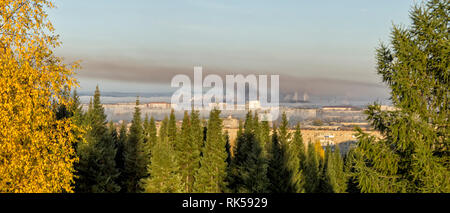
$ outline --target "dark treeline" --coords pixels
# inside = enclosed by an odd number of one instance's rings
[[[84,130],[76,149],[80,161],[75,165],[77,178],[75,188],[75,192],[187,192],[233,192],[237,193],[292,192],[345,192],[348,178],[344,171],[344,164],[338,149],[333,151],[328,147],[325,153],[319,143],[311,143],[306,147],[303,141],[299,124],[293,134],[289,134],[287,116],[283,114],[280,126],[271,128],[268,121],[260,121],[257,113],[248,112],[243,126],[239,129],[235,145],[231,145],[227,132],[223,132],[222,122],[219,110],[211,110],[209,121],[202,121],[197,111],[185,112],[181,127],[177,127],[174,112],[161,121],[158,134],[154,118],[146,116],[143,121],[139,106],[139,100],[137,100],[134,114],[129,129],[124,122],[118,127],[113,122],[108,123],[100,99],[100,94],[98,86],[86,112],[82,111],[78,100],[74,103],[74,117]],[[79,100],[75,92],[74,99]]]
[[[82,111],[76,93],[73,98],[75,102],[70,107],[61,109],[58,115],[72,117],[77,125],[83,127],[75,132],[79,140],[75,149],[80,160],[75,166],[75,192],[224,192],[247,193],[260,192],[291,193],[396,192],[450,192],[449,91],[449,61],[448,25],[450,6],[449,0],[432,0],[411,10],[412,26],[408,28],[393,26],[390,45],[381,44],[377,51],[377,72],[390,89],[392,102],[396,110],[383,111],[377,103],[369,106],[366,112],[371,125],[382,134],[381,138],[372,137],[356,127],[357,145],[342,157],[337,147],[321,147],[319,143],[302,140],[299,123],[293,131],[288,131],[288,118],[283,113],[281,123],[271,128],[267,121],[260,120],[258,114],[250,112],[240,126],[235,144],[232,146],[227,133],[223,131],[219,110],[212,110],[208,121],[201,120],[197,111],[185,112],[181,127],[177,127],[173,112],[162,121],[158,133],[153,117],[143,119],[137,103],[130,129],[123,123],[119,128],[108,122],[100,101],[100,93],[98,87],[86,112]]]

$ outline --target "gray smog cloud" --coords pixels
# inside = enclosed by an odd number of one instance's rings
[[[280,90],[282,93],[305,92],[311,95],[330,96],[365,97],[387,97],[388,91],[386,87],[381,83],[374,83],[359,81],[317,77],[313,78],[309,77],[302,77],[294,74],[274,73],[265,73],[252,70],[230,70],[219,67],[203,67],[203,75],[216,74],[223,77],[230,74],[241,74],[245,75],[252,74],[280,74]],[[172,65],[156,65],[140,63],[132,63],[122,60],[99,60],[91,58],[82,62],[83,69],[78,71],[78,76],[85,78],[100,79],[117,80],[127,82],[150,83],[166,84],[169,86],[172,78],[178,74],[184,74],[190,76],[193,80],[193,68],[195,65],[188,66]]]

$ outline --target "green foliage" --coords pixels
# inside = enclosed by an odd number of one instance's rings
[[[125,188],[125,192],[132,193],[138,192],[142,190],[139,186],[139,180],[144,177],[147,173],[146,165],[141,165],[145,160],[142,159],[144,151],[144,133],[143,126],[141,118],[141,112],[139,106],[139,99],[137,99],[136,102],[135,110],[127,138],[124,148],[124,165],[123,176],[124,180],[123,187]]]
[[[144,126],[145,131],[146,135],[146,137],[145,139],[149,145],[149,147],[152,147],[157,141],[157,130],[155,121],[153,117],[153,115],[150,119],[149,123],[148,121],[148,126]]]
[[[342,193],[346,192],[347,188],[347,182],[348,178],[346,173],[344,169],[344,162],[341,156],[340,151],[338,146],[336,145],[333,153],[330,146],[327,146],[325,154],[324,166],[323,170],[322,179],[323,182],[322,187],[322,192],[331,193]]]
[[[206,140],[205,144],[203,148],[202,155],[200,162],[200,167],[195,175],[194,192],[216,192],[214,193],[222,192],[227,190],[227,184],[225,180],[226,176],[227,162],[226,164],[227,154],[225,148],[226,142],[222,132],[222,121],[220,117],[220,110],[215,109],[210,112],[209,120],[207,125]]]
[[[159,132],[159,141],[168,143],[168,126],[169,120],[167,116],[165,116],[163,120],[161,122]]]
[[[76,90],[74,90],[72,97],[73,102],[69,105],[68,109],[72,116],[74,123],[79,126],[83,126],[83,119],[84,115],[78,94]]]
[[[269,186],[267,175],[267,164],[266,160],[263,156],[262,149],[259,142],[253,133],[244,132],[237,140],[237,147],[235,155],[230,166],[229,182],[230,182],[229,188],[234,192],[241,193],[262,193],[267,192],[268,184]]]
[[[286,144],[281,144],[278,137],[277,128],[274,126],[272,137],[272,142],[270,150],[268,169],[267,175],[270,183],[269,188],[269,192],[276,193],[285,193],[291,191],[290,185],[291,175],[290,171],[287,167],[287,159],[288,157],[287,152],[287,148]]]
[[[231,146],[230,139],[228,131],[226,131],[224,137],[225,135],[226,146],[225,144],[226,154],[227,152],[227,157],[226,161],[229,169],[229,167],[230,167],[233,155],[233,151]]]
[[[100,101],[100,92],[97,85],[94,97],[94,101],[90,103],[89,109],[85,116],[86,122],[89,128],[85,135],[86,143],[81,143],[77,149],[79,157],[79,162],[77,165],[77,174],[79,178],[76,185],[76,192],[83,192],[100,193],[111,192],[116,192],[120,191],[120,187],[116,182],[119,175],[119,171],[116,167],[115,156],[116,158],[116,138],[112,131],[108,129],[106,123],[106,116]]]
[[[200,118],[199,112],[193,110],[191,113],[191,130],[192,146],[197,148],[201,153],[201,150],[204,145],[204,130],[201,119]],[[196,164],[199,164],[199,159],[198,159]]]
[[[270,123],[266,120],[262,121],[261,120],[260,135],[260,145],[262,149],[262,153],[263,157],[267,159],[268,157],[269,148],[271,144],[271,138],[270,134],[271,130],[269,124]]]
[[[174,110],[172,109],[169,117],[168,126],[168,130],[167,128],[168,134],[168,142],[173,145],[174,145],[177,137],[177,133],[176,118],[174,112]]]
[[[374,128],[380,131],[385,136],[381,139],[370,136],[358,129],[358,145],[352,157],[354,167],[353,174],[362,192],[450,192],[449,148],[450,144],[449,136],[450,132],[449,119],[449,56],[448,25],[450,6],[449,0],[432,0],[423,5],[414,7],[410,13],[412,26],[408,28],[393,26],[391,45],[382,44],[377,50],[377,70],[383,80],[391,88],[391,99],[397,110],[393,111],[382,111],[379,105],[375,104],[369,107],[367,111],[368,118]]]
[[[291,175],[290,186],[291,190],[290,191],[298,193],[304,192],[304,180],[303,173],[305,158],[305,146],[302,137],[300,128],[300,124],[297,124],[294,135],[292,140],[289,144],[287,166],[290,170]]]
[[[288,140],[289,140],[291,136],[289,132],[288,133],[289,125],[288,120],[285,112],[282,113],[282,118],[279,129],[279,140],[281,144],[288,144]]]
[[[314,144],[310,142],[311,143],[308,143],[307,153],[305,165],[305,182],[304,189],[305,187],[305,192],[310,193],[315,193],[320,192],[320,161],[320,157],[318,153],[315,149]]]
[[[124,167],[125,161],[124,163],[125,152],[124,154],[125,145],[127,141],[127,125],[125,121],[123,121],[120,126],[119,131],[119,133],[117,141],[117,151],[115,159],[116,165],[116,166],[120,172],[120,174],[117,181],[121,187],[121,192],[125,192],[126,191],[126,187],[124,187],[125,179]]]
[[[138,178],[142,179],[148,176],[147,168],[150,163],[151,154],[151,150],[153,146],[157,139],[156,138],[156,125],[154,122],[153,116],[149,122],[148,117],[148,115],[146,115],[143,125],[143,129],[142,135],[143,133],[143,139],[138,141],[137,145],[136,162],[138,174]]]
[[[184,115],[180,136],[176,141],[175,147],[175,151],[178,155],[178,159],[182,181],[184,187],[184,191],[189,193],[193,192],[194,179],[194,175],[197,171],[199,167],[200,155],[200,143],[197,141],[200,139],[194,140],[193,129],[192,129],[190,117],[187,110]],[[196,128],[202,129],[198,127],[199,121],[196,117]],[[201,137],[201,132],[197,132],[197,138],[200,134]]]
[[[238,138],[241,134],[242,136],[243,130],[243,124],[242,120],[239,120],[239,124],[238,129],[237,136]]]
[[[254,133],[255,129],[254,121],[253,116],[251,111],[249,111],[246,116],[245,122],[244,125],[244,133]]]
[[[144,192],[149,193],[174,193],[183,192],[184,188],[183,189],[182,178],[179,173],[179,169],[176,155],[173,149],[172,145],[164,141],[158,141],[153,147],[152,151],[151,162],[148,168],[148,172],[149,176],[141,180],[141,185]]]

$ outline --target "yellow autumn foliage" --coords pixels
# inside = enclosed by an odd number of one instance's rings
[[[72,71],[77,68],[79,64],[65,65],[61,58],[54,56],[53,49],[60,45],[57,36],[52,35],[54,31],[52,25],[47,19],[45,9],[54,7],[50,1],[42,0],[0,0],[0,192],[19,192],[23,193],[36,192],[73,192],[73,163],[77,160],[73,147],[75,139],[73,132],[76,127],[70,119],[57,120],[55,114],[55,105],[70,104],[71,99],[64,95],[64,91],[70,91],[76,84]]]
[[[318,154],[322,160],[323,160],[325,156],[325,152],[321,145],[320,141],[316,141],[314,144],[314,148],[315,150]]]

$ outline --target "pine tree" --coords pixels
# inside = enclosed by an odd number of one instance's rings
[[[116,127],[113,121],[111,121],[113,120],[109,121],[107,126],[108,128],[108,132],[107,130],[109,136],[111,137],[113,142],[114,142],[114,147],[117,148],[118,138],[119,137],[117,131]]]
[[[147,129],[148,135],[148,139],[147,139],[150,147],[152,147],[157,141],[157,130],[155,120],[153,116],[150,119],[148,128]]]
[[[348,178],[344,170],[344,162],[341,156],[339,148],[336,144],[335,149],[332,153],[330,146],[327,146],[325,153],[325,160],[323,172],[323,179],[324,183],[322,188],[322,192],[331,193],[342,193],[346,192],[347,186],[347,180]]]
[[[169,117],[168,126],[168,142],[174,146],[177,138],[177,133],[176,118],[174,112],[174,110],[172,109]]]
[[[224,132],[226,133],[224,134],[226,143],[225,147],[227,154],[227,158],[226,160],[228,167],[232,164],[231,163],[233,156],[232,146],[231,146],[229,134],[228,130]]]
[[[253,116],[251,111],[248,111],[246,115],[246,116],[244,124],[244,133],[254,133],[254,121]]]
[[[296,127],[293,139],[289,144],[289,151],[288,156],[289,156],[287,165],[291,172],[291,191],[297,193],[304,192],[304,179],[303,174],[305,159],[305,146],[302,137],[299,122]]]
[[[255,111],[253,118],[253,133],[255,137],[255,138],[259,143],[259,147],[261,147],[263,154],[264,157],[263,141],[262,137],[262,133],[261,124],[259,120],[259,116],[257,112]]]
[[[259,130],[260,126],[259,115],[257,111],[255,111],[254,114],[253,118],[253,122],[254,134],[258,137],[260,137],[260,133]],[[258,139],[259,141],[259,138]]]
[[[139,99],[137,99],[136,102],[135,110],[129,131],[129,135],[127,137],[127,141],[124,148],[124,182],[125,180],[124,187],[126,187],[126,192],[133,193],[139,192],[141,189],[139,186],[139,180],[147,174],[147,170],[146,165],[142,165],[141,162],[143,162],[142,158],[142,149],[144,141],[144,132],[141,117],[141,112],[139,106]]]
[[[74,90],[72,97],[72,102],[68,107],[68,111],[70,112],[70,116],[73,122],[78,128],[72,130],[73,133],[77,141],[78,142],[73,144],[73,149],[74,149],[77,154],[78,152],[77,147],[81,144],[85,142],[85,141],[84,137],[83,137],[87,130],[87,126],[85,117],[85,113],[83,112],[80,100],[78,95],[77,90]],[[76,167],[78,166],[78,162],[77,161],[74,165],[75,170],[77,170]]]
[[[121,188],[121,192],[126,192],[126,176],[124,171],[125,169],[125,158],[124,160],[125,155],[124,152],[125,146],[127,142],[127,125],[125,121],[124,120],[121,124],[119,129],[119,133],[117,143],[117,151],[115,159],[116,165],[120,173],[120,174],[117,181],[119,184]]]
[[[148,176],[148,171],[147,167],[149,166],[151,157],[151,150],[153,145],[153,141],[150,141],[153,139],[155,142],[156,132],[156,127],[153,119],[152,117],[152,121],[149,121],[148,115],[146,113],[142,127],[142,133],[143,139],[138,141],[136,151],[137,149],[136,158],[136,162],[138,173],[138,178],[142,179]],[[138,191],[142,191],[141,187]]]
[[[77,192],[91,192],[95,193],[116,192],[120,191],[120,187],[116,181],[120,173],[116,166],[115,159],[117,150],[115,146],[115,142],[112,134],[108,130],[106,123],[106,116],[100,101],[100,92],[97,85],[94,95],[93,103],[91,101],[86,117],[89,128],[85,135],[87,142],[86,144],[81,144],[78,150],[80,151],[79,155],[80,161],[77,168],[79,177],[76,187]]]
[[[450,0],[431,0],[422,6],[415,6],[409,14],[413,25],[408,28],[393,26],[391,45],[382,44],[377,50],[377,70],[391,90],[391,100],[396,109],[392,111],[383,111],[378,104],[370,105],[367,111],[368,119],[374,128],[382,133],[383,138],[376,138],[364,133],[358,128],[358,144],[353,156],[354,166],[354,175],[362,192],[450,192],[450,172],[449,168],[450,156],[450,146],[449,139],[450,129],[449,120],[450,116],[449,107],[449,51],[449,29],[448,25],[450,6]]]
[[[194,192],[201,192],[205,193],[210,192],[216,192],[214,193],[222,192],[227,190],[227,184],[225,180],[226,176],[226,172],[227,166],[226,160],[227,156],[225,148],[225,142],[222,131],[222,121],[220,117],[220,110],[215,109],[210,112],[209,120],[207,125],[206,140],[204,147],[203,146],[202,156],[200,160],[200,167],[195,175]]]
[[[239,120],[239,123],[237,135],[238,138],[241,134],[242,136],[243,130],[244,132],[243,128],[243,124],[242,120]]]
[[[290,133],[289,132],[289,125],[287,117],[285,112],[282,113],[282,118],[279,129],[279,141],[282,145],[283,144],[287,145],[289,142],[288,142],[291,137]]]
[[[163,120],[161,122],[159,132],[159,137],[158,141],[165,142],[163,143],[168,143],[168,126],[169,120],[167,116],[165,116]]]
[[[268,166],[266,160],[262,155],[262,149],[259,142],[253,133],[249,133],[245,132],[237,140],[237,147],[235,156],[232,160],[229,177],[230,184],[229,187],[233,192],[242,193],[262,193],[267,192],[269,183],[267,177],[267,168]]]
[[[193,147],[197,147],[195,148],[198,149],[201,155],[201,150],[204,145],[204,129],[202,123],[200,119],[200,115],[198,111],[193,110],[191,113],[191,132],[192,136],[191,137],[193,141]],[[199,168],[199,164],[200,158],[196,158],[198,159],[195,159],[195,163]]]
[[[149,120],[148,114],[146,114],[143,125],[144,139],[144,143],[148,150],[151,150],[151,147],[156,143],[157,139],[157,133],[156,124],[154,119],[152,115]],[[148,161],[149,163],[150,159],[151,152],[148,152]]]
[[[315,149],[315,148],[314,144],[310,142],[308,145],[306,161],[305,168],[305,192],[310,193],[315,193],[320,191],[320,157],[318,153]]]
[[[347,153],[344,157],[344,171],[347,175],[347,179],[346,192],[351,193],[361,193],[361,191],[358,186],[358,180],[356,176],[354,174],[356,170],[355,169],[355,164],[354,157],[355,153],[355,149],[353,146]]]
[[[185,111],[180,136],[177,141],[175,148],[175,152],[177,152],[180,171],[184,188],[184,192],[190,193],[193,192],[194,179],[194,175],[197,171],[199,167],[200,152],[199,145],[198,141],[195,141],[193,137],[191,122],[190,117],[187,111]]]
[[[74,90],[72,97],[73,102],[69,105],[69,109],[67,109],[71,112],[74,123],[79,126],[83,126],[83,118],[84,114],[82,108],[80,100],[78,95],[77,90]]]
[[[152,115],[149,121],[148,116],[149,115],[146,115],[143,126],[144,134],[144,143],[138,145],[138,159],[141,161],[137,163],[141,166],[141,171],[147,171],[147,167],[150,163],[151,156],[151,152],[152,148],[157,141],[158,140],[157,135],[157,130],[155,121]],[[143,177],[145,177],[149,174],[144,174]]]
[[[141,185],[144,192],[149,193],[175,193],[182,192],[184,189],[178,165],[176,153],[173,148],[171,144],[167,143],[167,141],[159,141],[153,146],[152,151],[151,162],[147,169],[148,177],[141,179]]]
[[[282,144],[279,140],[278,132],[276,126],[273,127],[272,142],[270,150],[268,169],[267,174],[270,183],[269,187],[269,191],[273,193],[285,193],[290,191],[290,172],[287,167],[287,153],[286,146]]]
[[[270,130],[269,122],[266,120],[262,120],[261,123],[260,128],[261,140],[260,142],[263,153],[264,158],[268,159],[268,154],[271,141]]]

